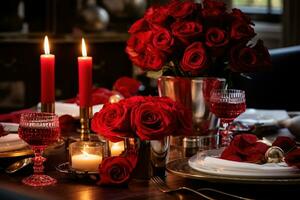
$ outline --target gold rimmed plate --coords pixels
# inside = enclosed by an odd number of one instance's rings
[[[33,152],[29,146],[28,146],[24,147],[25,148],[10,151],[0,152],[0,158],[9,158],[16,157],[33,155]]]
[[[255,184],[273,185],[276,184],[300,184],[300,178],[299,176],[284,178],[286,177],[275,178],[269,177],[271,178],[252,177],[238,177],[222,175],[212,175],[197,171],[191,168],[188,163],[189,158],[184,158],[175,160],[169,162],[166,167],[168,171],[169,172],[175,175],[177,175],[186,178],[202,180],[210,182],[229,183]]]

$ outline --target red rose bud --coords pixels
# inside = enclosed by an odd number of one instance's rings
[[[189,72],[193,75],[201,75],[202,71],[208,67],[208,61],[206,53],[206,50],[201,42],[196,42],[187,47],[185,51],[182,59],[180,64],[181,68],[184,72]]]
[[[120,185],[125,184],[129,181],[131,172],[135,166],[125,157],[118,156],[116,157],[111,157],[105,158],[99,166],[99,170],[100,180],[98,183],[100,185]]]
[[[287,154],[284,159],[286,163],[290,166],[297,166],[295,167],[300,168],[300,149],[296,149],[288,153]]]
[[[141,85],[142,84],[138,81],[132,78],[128,77],[121,77],[115,82],[113,87],[114,89],[115,90],[119,92],[126,98],[133,96],[137,94],[138,94],[139,89]]]
[[[294,148],[296,147],[296,143],[295,140],[291,139],[290,137],[284,136],[278,136],[274,142],[273,141],[272,146],[277,146],[279,147],[286,153],[290,151]]]

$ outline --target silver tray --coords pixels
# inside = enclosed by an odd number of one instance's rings
[[[211,182],[226,183],[232,183],[253,184],[264,184],[268,185],[285,184],[300,184],[300,177],[290,178],[272,178],[250,177],[235,177],[222,175],[216,176],[218,175],[212,175],[197,171],[192,169],[188,164],[188,159],[190,158],[184,158],[175,160],[169,162],[166,167],[167,171],[175,175],[177,175],[186,178],[202,180]]]

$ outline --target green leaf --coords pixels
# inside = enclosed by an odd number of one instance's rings
[[[146,76],[150,78],[157,79],[163,75],[163,70],[158,70],[160,71],[148,71],[146,75]]]

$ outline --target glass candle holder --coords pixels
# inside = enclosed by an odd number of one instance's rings
[[[119,156],[125,149],[125,141],[115,142],[108,141],[110,142],[108,142],[109,146],[109,152],[110,156]]]
[[[89,172],[97,172],[100,164],[105,156],[105,143],[98,142],[82,141],[78,141],[80,142],[75,142],[69,145],[69,159],[70,167],[75,170]]]

